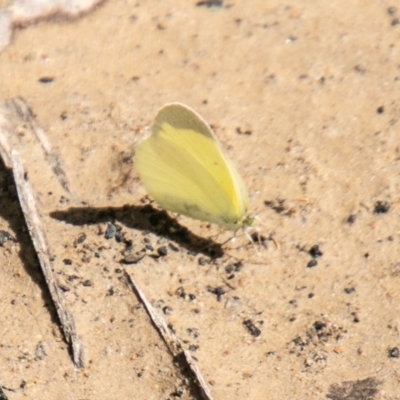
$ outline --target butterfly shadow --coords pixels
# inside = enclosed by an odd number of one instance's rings
[[[66,210],[60,211],[54,211],[49,214],[54,219],[74,225],[90,225],[102,223],[118,222],[128,228],[148,232],[175,242],[181,247],[185,248],[189,252],[195,254],[199,253],[207,256],[211,258],[220,258],[224,253],[222,246],[211,239],[206,239],[193,233],[188,229],[180,224],[176,219],[169,215],[166,211],[157,209],[149,204],[139,206],[131,205],[125,205],[121,207],[107,207],[103,208],[85,207],[72,207]]]

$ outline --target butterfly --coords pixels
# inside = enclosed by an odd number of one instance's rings
[[[214,223],[225,229],[234,231],[254,225],[256,219],[247,212],[249,204],[247,191],[241,178],[232,163],[224,153],[218,140],[210,127],[199,114],[184,104],[178,103],[172,103],[164,106],[158,111],[150,134],[140,142],[135,151],[135,166],[137,173],[148,193],[160,206],[166,210],[200,220]]]

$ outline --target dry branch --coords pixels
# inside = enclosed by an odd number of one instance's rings
[[[181,360],[183,359],[190,370],[195,382],[194,382],[198,389],[203,400],[213,400],[212,394],[208,385],[201,373],[195,361],[189,352],[183,349],[181,341],[171,331],[162,317],[158,315],[155,310],[138,287],[131,276],[124,270],[126,278],[130,287],[135,293],[140,301],[144,306],[151,320],[156,327],[168,348],[175,358]]]
[[[84,366],[82,345],[76,331],[74,319],[65,304],[64,298],[53,273],[50,258],[50,254],[45,234],[41,227],[41,220],[36,205],[36,200],[30,184],[24,177],[24,170],[22,164],[16,151],[12,149],[10,159],[16,187],[21,208],[35,249],[48,287],[59,318],[60,320],[65,339],[70,346],[73,359],[76,366],[81,368]]]

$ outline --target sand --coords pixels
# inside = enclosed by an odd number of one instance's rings
[[[20,124],[9,141],[18,151],[38,201],[52,257],[52,265],[83,346],[85,368],[77,368],[71,360],[19,207],[11,174],[4,166],[0,167],[0,230],[9,233],[1,235],[0,260],[1,292],[0,385],[8,399],[199,399],[125,279],[128,272],[194,358],[215,399],[332,399],[400,399],[400,233],[399,206],[400,180],[400,10],[386,2],[316,2],[276,1],[226,2],[212,7],[198,1],[125,1],[107,1],[75,18],[54,15],[14,29],[11,42],[0,54],[0,103],[19,96],[26,100],[69,182],[65,188],[53,170],[52,160],[25,123]],[[202,245],[210,239],[219,244],[232,234],[187,217],[167,216],[149,201],[133,167],[134,150],[163,104],[180,101],[196,109],[211,125],[248,187],[252,212],[257,213],[265,243],[248,244],[240,238],[222,247],[222,256],[213,260]],[[152,225],[152,215],[166,227],[176,224],[189,230],[183,238]],[[121,264],[126,257],[146,249],[147,254],[135,264]],[[118,234],[106,239],[108,225],[116,226]]]

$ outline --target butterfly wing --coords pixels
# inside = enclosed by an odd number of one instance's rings
[[[141,142],[136,150],[135,163],[138,174],[148,192],[160,206],[168,210],[194,218],[218,224],[228,229],[235,230],[242,226],[246,217],[248,202],[246,190],[240,177],[233,166],[224,154],[216,138],[210,128],[201,117],[188,107],[178,103],[173,103],[163,107],[158,113],[150,135]]]

